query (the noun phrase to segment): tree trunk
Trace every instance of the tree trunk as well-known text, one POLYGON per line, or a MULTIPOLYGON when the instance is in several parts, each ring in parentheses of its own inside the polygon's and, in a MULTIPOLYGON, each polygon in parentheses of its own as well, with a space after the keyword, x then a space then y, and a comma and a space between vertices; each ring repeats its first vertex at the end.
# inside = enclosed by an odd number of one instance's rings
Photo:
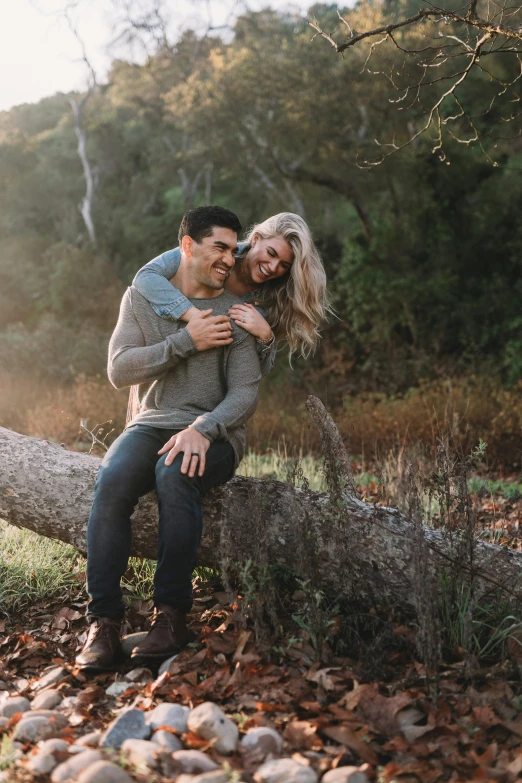
MULTIPOLYGON (((354 597, 371 605, 388 603, 410 609, 415 607, 415 586, 420 581, 415 572, 413 546, 415 526, 395 509, 369 506, 353 495, 350 480, 339 483, 331 495, 302 490, 280 482, 236 477, 204 499, 204 532, 198 563, 212 566, 245 562, 249 558, 257 564, 261 556, 308 579, 313 568, 317 586, 330 595, 354 597)), ((99 461, 96 457, 70 451, 56 444, 28 437, 0 428, 0 517, 14 525, 71 544, 81 552, 86 552, 86 528, 99 461)), ((479 542, 474 551, 473 574, 486 590, 501 587, 517 597, 521 594, 522 553, 479 542)), ((154 493, 141 499, 133 518, 132 554, 139 557, 156 558, 157 510, 154 493)), ((455 543, 440 531, 423 527, 422 533, 429 552, 433 573, 455 561, 455 543)), ((328 466, 342 463, 343 455, 334 450, 328 466)))

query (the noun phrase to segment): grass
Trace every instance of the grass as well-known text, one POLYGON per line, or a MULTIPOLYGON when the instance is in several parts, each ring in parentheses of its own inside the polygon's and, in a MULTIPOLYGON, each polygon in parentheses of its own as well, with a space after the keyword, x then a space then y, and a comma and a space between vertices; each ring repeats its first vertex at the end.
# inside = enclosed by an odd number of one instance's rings
POLYGON ((0 612, 13 613, 29 603, 34 603, 76 586, 84 569, 84 560, 73 547, 38 535, 30 531, 14 527, 0 519, 0 612))
POLYGON ((496 480, 492 480, 476 477, 471 477, 468 483, 469 492, 476 494, 482 490, 491 495, 500 495, 507 499, 512 499, 519 500, 522 496, 522 484, 508 481, 496 480))

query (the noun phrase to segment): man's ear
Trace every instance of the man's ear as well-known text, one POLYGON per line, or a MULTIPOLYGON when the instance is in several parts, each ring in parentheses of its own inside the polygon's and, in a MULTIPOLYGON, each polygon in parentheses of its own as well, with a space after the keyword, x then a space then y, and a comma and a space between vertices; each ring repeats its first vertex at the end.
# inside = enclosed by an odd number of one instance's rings
POLYGON ((191 237, 187 235, 183 235, 181 243, 181 250, 184 255, 189 258, 192 257, 192 253, 193 241, 191 237))

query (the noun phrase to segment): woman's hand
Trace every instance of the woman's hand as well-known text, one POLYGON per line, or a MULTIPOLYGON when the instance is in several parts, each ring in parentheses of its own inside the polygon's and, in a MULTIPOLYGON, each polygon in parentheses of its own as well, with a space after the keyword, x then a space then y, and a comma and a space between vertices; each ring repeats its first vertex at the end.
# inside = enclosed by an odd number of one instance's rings
POLYGON ((269 340, 273 334, 270 326, 266 320, 252 304, 235 304, 228 311, 229 317, 241 327, 250 333, 259 340, 269 340))
POLYGON ((196 308, 197 316, 192 317, 185 328, 190 335, 198 351, 202 351, 215 347, 220 347, 228 345, 232 342, 232 329, 229 317, 222 315, 212 316, 212 309, 202 311, 196 308))

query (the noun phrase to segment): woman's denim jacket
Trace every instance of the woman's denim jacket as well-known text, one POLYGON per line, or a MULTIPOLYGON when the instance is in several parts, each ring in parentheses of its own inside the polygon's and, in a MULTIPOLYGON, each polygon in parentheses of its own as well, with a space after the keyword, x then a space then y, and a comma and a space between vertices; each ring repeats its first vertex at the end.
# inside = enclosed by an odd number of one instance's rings
MULTIPOLYGON (((150 303, 155 312, 161 317, 168 320, 178 320, 193 304, 177 289, 169 282, 178 270, 181 258, 181 253, 179 247, 163 253, 149 262, 139 270, 134 279, 132 284, 150 303)), ((256 342, 262 375, 268 374, 274 365, 276 353, 276 345, 266 346, 256 342)), ((237 261, 246 248, 246 243, 238 243, 237 261)), ((256 304, 256 308, 266 319, 266 311, 256 304)), ((246 301, 252 298, 252 294, 247 294, 239 298, 246 301)))

